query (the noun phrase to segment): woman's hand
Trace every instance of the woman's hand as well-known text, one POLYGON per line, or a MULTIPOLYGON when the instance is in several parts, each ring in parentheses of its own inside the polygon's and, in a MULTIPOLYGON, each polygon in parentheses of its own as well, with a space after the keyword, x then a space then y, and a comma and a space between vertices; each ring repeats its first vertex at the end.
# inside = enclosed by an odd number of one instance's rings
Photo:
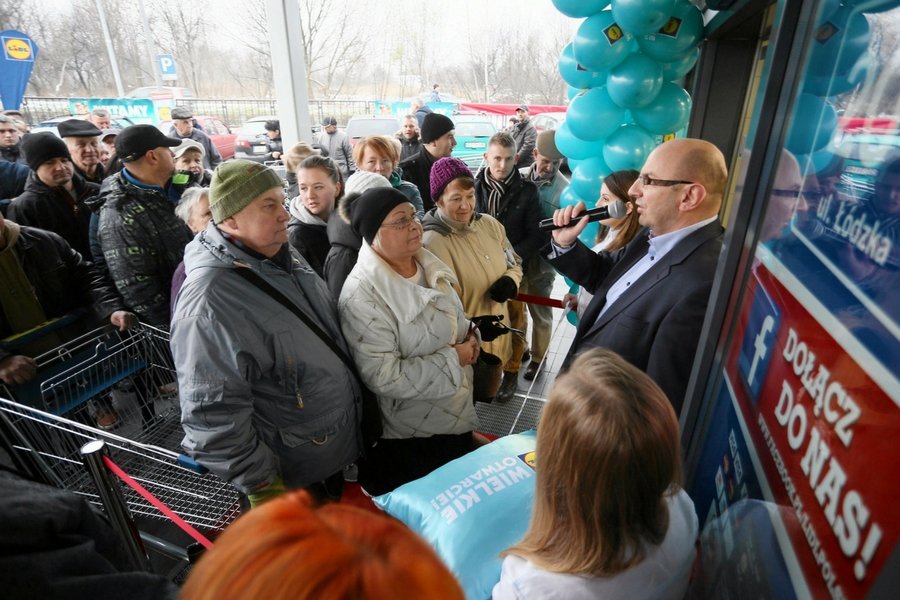
POLYGON ((463 367, 474 364, 477 360, 478 354, 480 350, 480 346, 478 340, 473 336, 453 346, 457 353, 460 366, 463 367))

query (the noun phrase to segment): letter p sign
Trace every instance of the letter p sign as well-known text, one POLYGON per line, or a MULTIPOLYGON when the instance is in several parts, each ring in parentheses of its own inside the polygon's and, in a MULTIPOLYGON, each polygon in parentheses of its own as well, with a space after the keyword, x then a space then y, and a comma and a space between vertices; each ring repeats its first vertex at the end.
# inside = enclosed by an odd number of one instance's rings
POLYGON ((158 67, 163 80, 177 80, 177 69, 175 60, 173 55, 169 54, 161 54, 157 56, 158 67))

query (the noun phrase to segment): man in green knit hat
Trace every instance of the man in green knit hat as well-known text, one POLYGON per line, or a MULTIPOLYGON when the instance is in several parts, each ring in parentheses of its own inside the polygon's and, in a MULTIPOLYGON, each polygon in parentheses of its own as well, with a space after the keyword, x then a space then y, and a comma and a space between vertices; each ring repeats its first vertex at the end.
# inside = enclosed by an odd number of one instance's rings
POLYGON ((361 390, 353 373, 323 338, 329 338, 344 354, 348 353, 337 318, 336 305, 325 284, 289 244, 282 181, 272 169, 248 160, 231 160, 219 166, 213 175, 209 196, 212 221, 184 250, 186 280, 177 294, 171 332, 171 346, 177 367, 186 453, 248 496, 253 506, 289 488, 306 488, 320 498, 339 498, 343 487, 342 468, 354 462, 360 453, 361 390), (307 316, 306 323, 288 305, 307 316))

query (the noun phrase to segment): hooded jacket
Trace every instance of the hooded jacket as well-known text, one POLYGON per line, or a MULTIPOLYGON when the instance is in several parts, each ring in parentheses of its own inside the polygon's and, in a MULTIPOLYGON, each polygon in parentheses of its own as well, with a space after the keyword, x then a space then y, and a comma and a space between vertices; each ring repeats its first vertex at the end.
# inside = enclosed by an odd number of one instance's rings
POLYGON ((96 195, 100 189, 98 185, 88 182, 75 172, 72 182, 75 193, 74 197, 62 187, 49 187, 32 171, 28 177, 24 192, 11 203, 8 209, 8 218, 19 224, 51 231, 59 235, 88 261, 91 255, 88 238, 90 211, 85 202, 96 195))
POLYGON ((332 212, 327 225, 327 232, 330 248, 325 260, 323 271, 329 289, 335 298, 339 298, 345 281, 356 264, 360 248, 363 240, 352 228, 349 221, 349 207, 359 196, 358 192, 345 195, 338 200, 338 209, 332 212))
POLYGON ((418 153, 421 149, 422 145, 418 133, 411 139, 406 138, 401 132, 396 135, 401 144, 400 162, 418 153))
POLYGON ((456 284, 455 277, 437 257, 422 248, 415 258, 424 273, 428 288, 406 280, 398 274, 365 243, 359 251, 359 260, 345 283, 338 305, 344 333, 364 382, 376 394, 382 414, 384 438, 399 439, 447 434, 461 434, 475 430, 477 419, 472 400, 472 367, 460 367, 457 351, 450 345, 463 341, 468 333, 469 321, 453 288, 456 284))
MULTIPOLYGON (((490 314, 503 315, 505 324, 509 324, 510 320, 507 303, 495 303, 488 294, 488 288, 502 276, 509 276, 519 287, 522 279, 521 259, 514 251, 500 223, 488 215, 476 213, 469 224, 463 225, 446 220, 440 216, 436 208, 425 215, 423 222, 424 234, 423 245, 448 266, 455 277, 454 286, 462 302, 466 314, 470 317, 490 314)), ((498 336, 493 342, 481 344, 483 349, 498 356, 505 363, 511 356, 511 334, 498 336)))
POLYGON ((324 267, 327 256, 331 248, 328 238, 326 221, 310 213, 303 204, 300 198, 296 197, 290 202, 289 211, 291 217, 288 224, 289 240, 290 245, 300 253, 319 276, 324 278, 324 267))
POLYGON ((430 211, 435 205, 430 193, 430 174, 432 166, 437 159, 431 155, 423 145, 419 153, 401 162, 399 166, 402 178, 416 186, 420 192, 424 213, 430 211))
POLYGON ((121 172, 104 180, 99 195, 87 204, 98 214, 97 238, 110 276, 128 308, 143 321, 157 327, 167 328, 170 320, 170 294, 172 277, 183 257, 184 249, 193 236, 187 225, 175 215, 172 203, 157 189, 143 188, 129 183, 121 172))
POLYGON ((233 272, 237 268, 251 269, 301 309, 349 354, 340 331, 334 303, 323 282, 288 246, 289 266, 253 256, 228 239, 212 223, 190 243, 185 253, 187 278, 178 296, 171 334, 171 345, 178 373, 185 452, 210 470, 246 493, 281 477, 288 487, 303 487, 333 474, 359 457, 360 390, 352 373, 318 335, 267 293, 233 272))

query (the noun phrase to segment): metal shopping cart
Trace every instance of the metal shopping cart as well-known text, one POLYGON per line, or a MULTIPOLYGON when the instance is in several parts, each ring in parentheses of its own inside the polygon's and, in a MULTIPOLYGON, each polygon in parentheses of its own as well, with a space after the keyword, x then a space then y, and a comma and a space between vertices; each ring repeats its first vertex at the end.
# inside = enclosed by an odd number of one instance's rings
MULTIPOLYGON (((100 505, 98 489, 82 463, 81 447, 95 439, 105 442, 112 460, 189 524, 204 532, 219 532, 241 513, 237 490, 178 453, 182 436, 175 372, 168 343, 168 333, 144 324, 123 333, 106 325, 37 357, 38 377, 26 386, 0 387, 0 432, 17 463, 51 484, 83 496, 100 505), (113 431, 102 431, 92 422, 92 403, 111 403, 120 416, 120 425, 113 431)), ((123 495, 140 529, 154 520, 168 519, 139 494, 126 487, 123 495)), ((151 536, 145 536, 154 548, 183 559, 187 553, 151 536)))

